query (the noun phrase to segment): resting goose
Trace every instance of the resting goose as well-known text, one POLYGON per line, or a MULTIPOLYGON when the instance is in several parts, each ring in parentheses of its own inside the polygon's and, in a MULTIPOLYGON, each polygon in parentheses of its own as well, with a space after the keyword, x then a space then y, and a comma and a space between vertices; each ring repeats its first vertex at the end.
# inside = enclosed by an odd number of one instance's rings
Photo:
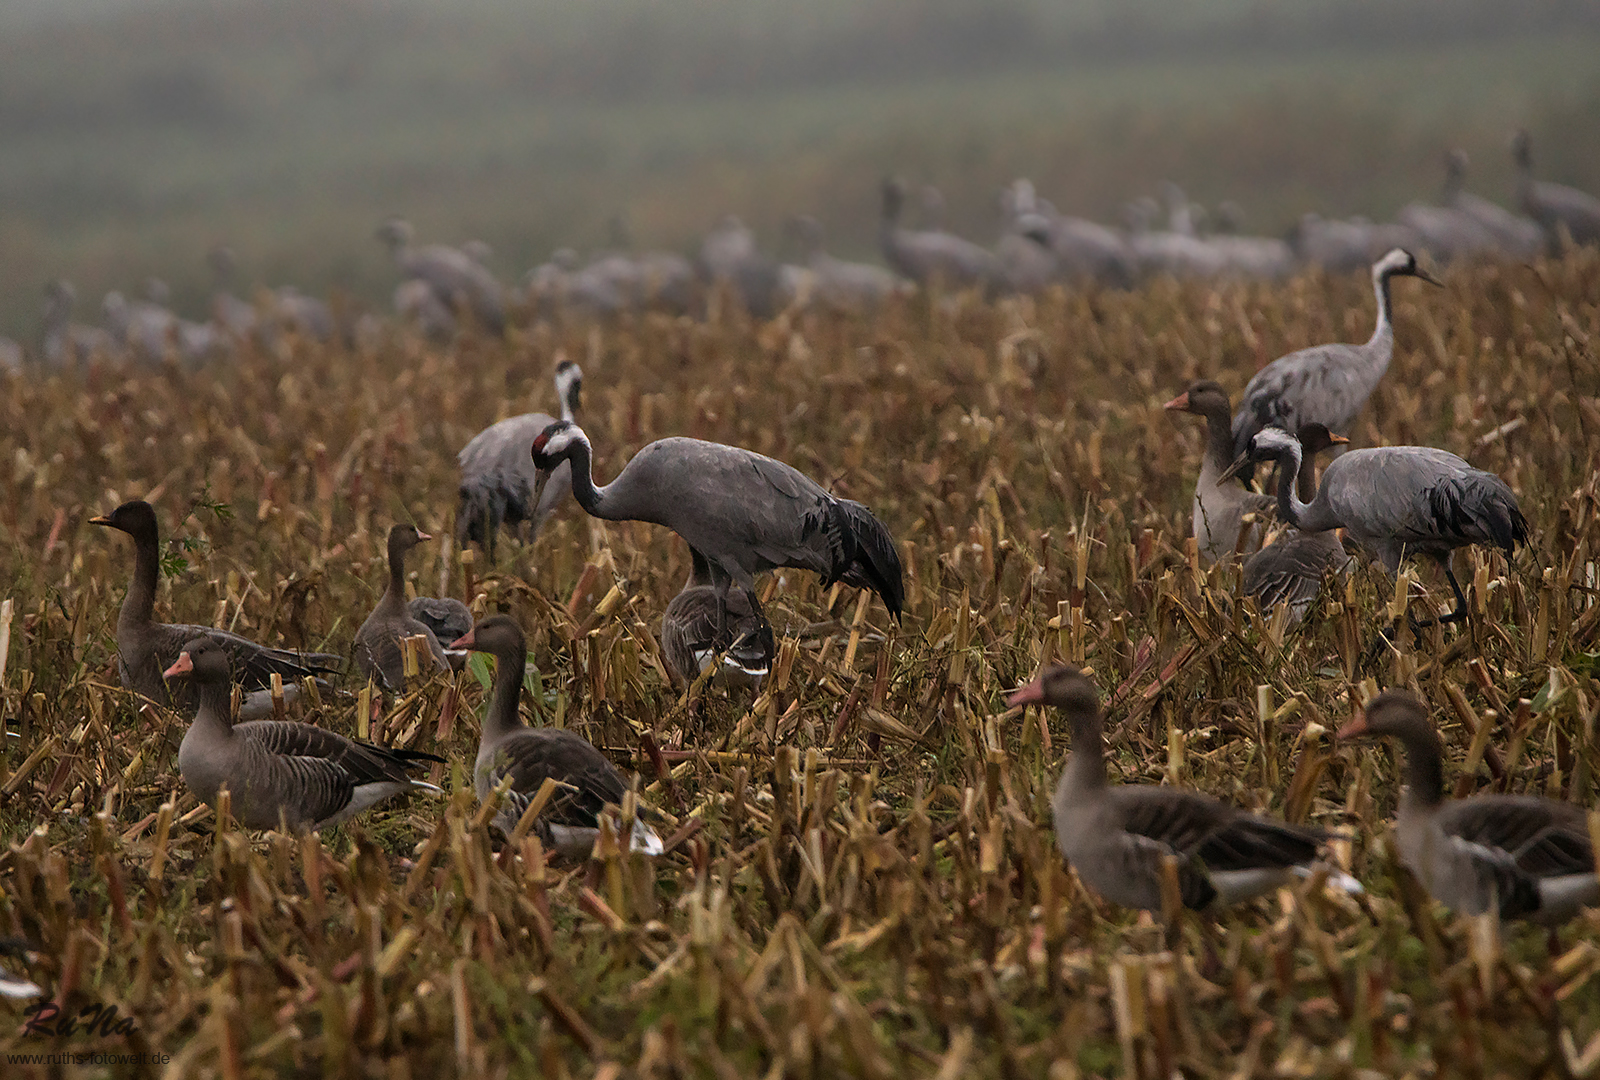
POLYGON ((452 666, 433 630, 412 614, 405 597, 405 559, 410 550, 421 542, 433 538, 407 522, 391 526, 387 540, 389 583, 377 605, 359 629, 354 640, 356 664, 363 675, 376 681, 382 690, 392 693, 403 692, 405 683, 404 660, 401 642, 406 637, 421 636, 426 639, 433 666, 438 671, 448 672, 452 666))
MULTIPOLYGON (((1108 900, 1124 906, 1156 912, 1162 911, 1161 875, 1163 856, 1176 857, 1180 901, 1193 910, 1223 908, 1272 891, 1298 877, 1308 876, 1328 835, 1322 829, 1293 825, 1249 814, 1194 790, 1140 785, 1108 786, 1104 764, 1101 714, 1094 684, 1070 667, 1052 666, 1034 682, 1009 696, 1009 705, 1050 704, 1065 711, 1072 731, 1072 749, 1054 796, 1053 809, 1057 845, 1083 881, 1108 900)), ((1328 882, 1347 891, 1360 892, 1360 884, 1335 870, 1328 882)))
POLYGON ((1358 716, 1339 731, 1339 738, 1394 736, 1406 748, 1405 789, 1397 809, 1396 840, 1401 859, 1433 897, 1459 912, 1476 915, 1495 910, 1502 920, 1521 919, 1552 927, 1573 917, 1582 907, 1600 904, 1600 887, 1586 815, 1579 806, 1530 795, 1480 794, 1461 799, 1445 799, 1441 741, 1421 701, 1408 693, 1390 690, 1375 696, 1358 716))
POLYGON ((731 589, 728 595, 724 632, 718 636, 719 597, 704 557, 691 549, 693 564, 691 575, 683 590, 670 602, 662 618, 661 635, 663 656, 670 671, 682 687, 688 687, 719 653, 726 653, 716 678, 728 685, 758 690, 772 663, 776 650, 772 628, 765 616, 751 607, 747 594, 731 589))
POLYGON ((230 718, 231 685, 228 652, 210 637, 201 636, 185 644, 175 662, 164 673, 167 678, 185 678, 195 685, 199 702, 197 715, 179 746, 178 761, 185 784, 198 798, 214 806, 219 792, 225 785, 231 793, 232 814, 242 826, 253 829, 317 830, 346 821, 363 810, 394 795, 413 790, 440 791, 438 787, 407 776, 419 763, 443 761, 433 754, 380 746, 349 738, 310 724, 265 720, 235 724, 230 718))
MULTIPOLYGON (((1243 569, 1243 588, 1247 594, 1255 597, 1263 614, 1281 604, 1289 604, 1288 626, 1293 627, 1303 620, 1320 592, 1324 576, 1330 571, 1342 574, 1351 561, 1336 530, 1304 533, 1287 527, 1278 536, 1275 542, 1260 549, 1246 560, 1243 569)), ((1301 499, 1313 499, 1316 491, 1315 458, 1321 452, 1348 441, 1344 436, 1331 434, 1322 424, 1312 423, 1302 426, 1298 434, 1303 450, 1303 456, 1296 480, 1301 499)))
POLYGON ((126 532, 133 540, 135 548, 134 574, 118 617, 116 631, 121 685, 157 703, 187 711, 194 707, 194 695, 186 689, 171 693, 161 673, 177 659, 186 642, 204 634, 225 650, 230 665, 247 691, 238 718, 248 720, 269 716, 273 710, 270 688, 272 674, 281 675, 286 699, 293 700, 301 691, 297 681, 309 676, 339 673, 341 656, 322 653, 303 653, 267 647, 226 631, 196 625, 159 623, 154 620, 154 603, 160 568, 159 531, 154 509, 146 502, 137 499, 118 506, 111 514, 90 518, 90 523, 126 532))
MULTIPOLYGON (((1220 479, 1232 462, 1231 406, 1226 392, 1215 381, 1202 380, 1192 383, 1183 393, 1163 405, 1165 410, 1186 412, 1204 417, 1207 423, 1207 439, 1193 500, 1193 529, 1202 559, 1208 565, 1231 556, 1238 547, 1243 528, 1242 519, 1246 513, 1264 513, 1274 506, 1273 497, 1251 491, 1237 482, 1228 482, 1220 479)), ((1259 545, 1259 528, 1252 528, 1247 548, 1259 545)))
MULTIPOLYGON (((484 718, 479 749, 474 766, 474 788, 480 800, 487 799, 509 772, 514 780, 493 823, 508 837, 547 777, 558 781, 563 787, 547 805, 533 828, 545 844, 569 858, 587 858, 598 835, 598 818, 607 804, 620 804, 628 787, 617 770, 589 741, 566 729, 529 728, 518 715, 526 661, 526 638, 514 618, 498 614, 482 620, 450 647, 490 653, 497 660, 492 699, 484 718)), ((652 855, 663 851, 660 837, 642 821, 634 821, 631 848, 652 855)))

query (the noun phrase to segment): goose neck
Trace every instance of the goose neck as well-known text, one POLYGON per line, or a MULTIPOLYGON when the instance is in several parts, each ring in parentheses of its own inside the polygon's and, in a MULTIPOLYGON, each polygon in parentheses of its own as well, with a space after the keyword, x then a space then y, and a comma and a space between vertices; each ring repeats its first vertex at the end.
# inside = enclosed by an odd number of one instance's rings
POLYGON ((496 670, 492 699, 483 724, 485 741, 496 740, 523 726, 518 713, 518 708, 523 681, 525 657, 512 648, 495 650, 496 670))
POLYGON ((151 622, 153 617, 154 603, 159 577, 159 539, 155 531, 151 530, 132 534, 135 550, 134 570, 128 592, 119 614, 119 626, 151 622))

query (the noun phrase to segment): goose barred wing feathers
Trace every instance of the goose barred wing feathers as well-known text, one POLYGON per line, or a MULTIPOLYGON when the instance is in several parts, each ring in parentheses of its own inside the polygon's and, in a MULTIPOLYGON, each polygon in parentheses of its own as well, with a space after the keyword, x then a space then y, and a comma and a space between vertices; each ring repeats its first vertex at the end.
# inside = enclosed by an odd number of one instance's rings
POLYGON ((265 646, 235 634, 214 628, 194 625, 152 623, 148 632, 157 664, 163 669, 176 660, 188 642, 205 636, 219 644, 227 652, 233 677, 247 689, 260 689, 270 686, 272 674, 277 674, 288 684, 310 676, 341 673, 344 659, 336 654, 301 652, 265 646))
POLYGON ((519 731, 499 745, 485 783, 479 783, 482 791, 494 790, 509 772, 514 779, 506 797, 509 813, 499 820, 515 823, 549 777, 563 784, 541 814, 540 823, 593 829, 605 804, 620 804, 627 788, 615 767, 588 741, 565 729, 531 728, 519 731))

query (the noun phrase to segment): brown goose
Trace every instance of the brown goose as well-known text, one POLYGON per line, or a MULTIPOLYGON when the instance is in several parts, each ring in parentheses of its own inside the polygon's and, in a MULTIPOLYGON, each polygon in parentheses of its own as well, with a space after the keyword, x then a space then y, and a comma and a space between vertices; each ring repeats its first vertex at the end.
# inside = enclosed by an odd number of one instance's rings
MULTIPOLYGON (((1052 801, 1058 846, 1084 882, 1115 904, 1157 912, 1162 909, 1161 870, 1164 855, 1178 859, 1179 896, 1186 907, 1197 910, 1225 907, 1269 892, 1310 871, 1327 836, 1323 830, 1255 816, 1188 789, 1139 785, 1108 786, 1103 758, 1102 719, 1094 684, 1073 669, 1056 665, 1008 698, 1011 706, 1033 703, 1051 704, 1065 711, 1072 731, 1072 750, 1052 801)), ((1348 891, 1360 892, 1360 884, 1335 870, 1328 882, 1348 891)))
MULTIPOLYGON (((1325 574, 1330 571, 1342 574, 1351 561, 1336 531, 1302 533, 1292 528, 1285 528, 1274 543, 1262 548, 1247 559, 1243 568, 1243 588, 1247 594, 1256 597, 1261 611, 1265 613, 1280 604, 1289 604, 1288 627, 1296 626, 1309 611, 1320 591, 1325 574)), ((1298 434, 1304 453, 1297 477, 1297 486, 1302 499, 1312 499, 1316 491, 1315 458, 1320 452, 1349 441, 1344 436, 1332 434, 1321 424, 1311 423, 1301 427, 1298 434)))
POLYGON ((344 821, 372 805, 408 790, 442 790, 406 774, 420 763, 444 760, 432 754, 380 746, 352 739, 310 724, 269 720, 235 723, 230 719, 231 689, 228 653, 216 640, 204 635, 185 644, 175 662, 163 673, 169 678, 186 678, 195 685, 199 702, 198 714, 180 744, 178 759, 184 782, 197 797, 214 806, 221 787, 229 788, 233 815, 244 827, 256 829, 318 830, 344 821))
POLYGON ((374 609, 359 629, 354 640, 356 664, 363 675, 376 681, 380 688, 391 693, 403 692, 405 683, 402 639, 414 636, 425 636, 435 670, 449 672, 449 660, 432 629, 412 613, 405 596, 405 559, 410 550, 419 543, 433 538, 407 522, 392 526, 387 539, 389 578, 388 586, 374 609))
POLYGON ((1405 789, 1398 807, 1396 839, 1401 859, 1433 897, 1455 910, 1474 915, 1496 910, 1501 919, 1523 919, 1552 927, 1571 918, 1580 908, 1600 904, 1600 887, 1586 815, 1579 806, 1530 795, 1481 794, 1450 801, 1444 797, 1442 744, 1422 702, 1406 692, 1387 691, 1374 697, 1356 718, 1339 731, 1340 738, 1391 736, 1406 748, 1405 789))
POLYGON ((205 634, 226 651, 230 665, 247 691, 238 718, 248 720, 270 715, 273 709, 270 693, 271 675, 278 674, 282 679, 286 698, 293 700, 301 691, 297 681, 306 677, 340 672, 341 656, 322 653, 302 653, 267 647, 226 631, 196 625, 158 623, 153 616, 160 561, 158 524, 154 510, 148 503, 138 499, 118 506, 111 514, 92 518, 89 522, 128 533, 136 546, 133 578, 117 619, 117 639, 121 685, 157 703, 187 711, 195 706, 194 694, 184 689, 170 694, 162 672, 177 659, 186 642, 205 634))
POLYGON ((772 629, 765 616, 751 607, 748 597, 741 591, 730 591, 727 602, 726 627, 718 636, 719 598, 704 558, 691 549, 693 564, 691 575, 683 590, 670 602, 662 618, 661 635, 663 656, 670 671, 681 687, 689 686, 719 653, 726 653, 716 678, 729 685, 758 690, 777 652, 772 629))
MULTIPOLYGON (((1193 383, 1183 393, 1163 405, 1165 410, 1186 412, 1205 417, 1207 424, 1207 440, 1193 501, 1193 529, 1203 561, 1208 565, 1229 557, 1238 547, 1243 529, 1242 518, 1245 513, 1264 513, 1274 505, 1273 497, 1254 492, 1235 482, 1227 482, 1220 479, 1233 461, 1231 419, 1231 406, 1226 392, 1215 381, 1201 380, 1193 383)), ((1252 529, 1247 546, 1253 548, 1259 544, 1259 527, 1252 529)))
MULTIPOLYGON (((547 777, 558 781, 563 788, 545 807, 534 828, 543 842, 569 858, 587 858, 598 833, 598 817, 607 804, 620 804, 627 787, 617 769, 587 740, 567 729, 529 728, 518 715, 526 661, 526 638, 514 618, 498 614, 483 620, 450 647, 490 653, 497 660, 493 696, 483 722, 479 751, 474 766, 474 788, 482 801, 511 773, 514 780, 493 823, 508 837, 547 777)), ((632 849, 658 855, 663 849, 659 836, 640 820, 633 824, 632 849)))

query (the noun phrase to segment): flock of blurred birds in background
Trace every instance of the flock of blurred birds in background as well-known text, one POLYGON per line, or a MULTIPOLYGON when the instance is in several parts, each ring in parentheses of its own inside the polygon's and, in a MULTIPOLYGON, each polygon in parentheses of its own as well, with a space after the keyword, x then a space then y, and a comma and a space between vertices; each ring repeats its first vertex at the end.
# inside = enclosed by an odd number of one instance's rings
MULTIPOLYGON (((861 312, 917 287, 977 291, 990 297, 1036 293, 1058 284, 1126 288, 1160 274, 1180 279, 1281 279, 1306 266, 1340 273, 1367 267, 1389 248, 1402 247, 1443 263, 1486 258, 1530 259, 1568 244, 1600 244, 1600 199, 1576 188, 1535 179, 1530 139, 1520 130, 1510 144, 1517 172, 1513 210, 1465 190, 1469 160, 1460 149, 1447 154, 1444 186, 1437 202, 1412 202, 1386 222, 1305 215, 1285 238, 1241 234, 1242 211, 1227 201, 1208 214, 1173 183, 1163 186, 1163 203, 1146 195, 1127 204, 1122 229, 1062 213, 1026 179, 1017 179, 999 194, 1002 226, 998 240, 989 247, 945 230, 940 192, 928 186, 916 194, 918 221, 908 221, 908 187, 892 177, 883 184, 879 246, 886 266, 847 260, 828 254, 821 222, 803 214, 789 219, 784 247, 794 262, 762 252, 754 233, 735 216, 725 216, 705 235, 692 258, 673 251, 635 251, 620 220, 615 222, 610 246, 587 260, 564 248, 525 274, 519 286, 505 286, 490 268, 493 252, 482 240, 418 245, 408 222, 392 217, 377 230, 402 278, 392 298, 395 316, 435 340, 446 341, 468 324, 497 334, 519 320, 566 317, 600 318, 649 308, 684 315, 703 315, 716 295, 729 295, 758 319, 805 307, 861 312)), ((270 348, 287 335, 352 344, 376 338, 385 324, 378 316, 305 294, 295 287, 258 288, 251 300, 238 295, 240 271, 233 251, 217 246, 209 257, 216 284, 208 318, 192 321, 171 309, 166 284, 151 278, 139 299, 113 290, 101 302, 102 325, 74 322, 75 289, 62 279, 46 287, 42 333, 36 351, 0 337, 0 368, 22 370, 30 360, 54 369, 95 360, 196 363, 227 357, 248 346, 270 348)))

